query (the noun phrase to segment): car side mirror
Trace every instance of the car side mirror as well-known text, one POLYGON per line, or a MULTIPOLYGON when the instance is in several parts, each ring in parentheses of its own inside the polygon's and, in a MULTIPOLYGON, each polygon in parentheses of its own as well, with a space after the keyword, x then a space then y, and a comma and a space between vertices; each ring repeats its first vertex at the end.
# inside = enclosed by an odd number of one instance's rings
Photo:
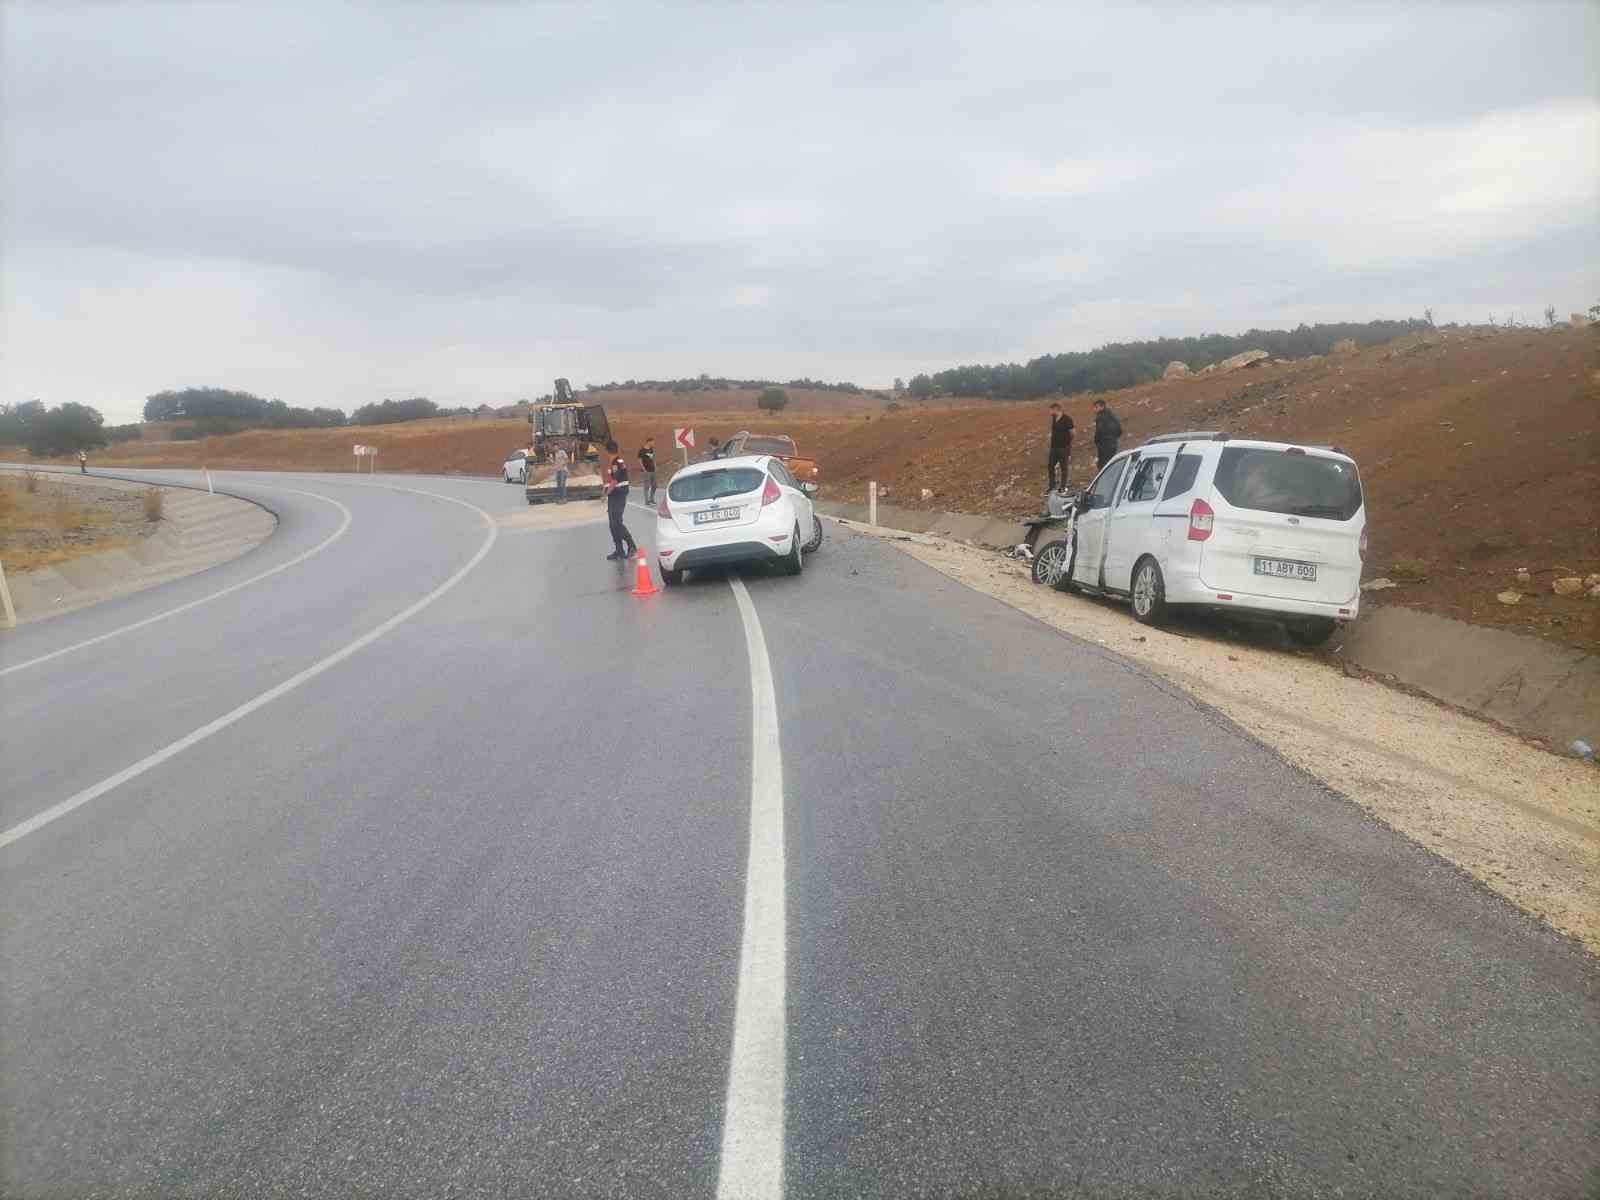
POLYGON ((799 484, 800 489, 802 493, 809 497, 815 497, 818 492, 818 485, 813 482, 806 481, 799 484))
POLYGON ((1094 506, 1094 499, 1092 494, 1086 493, 1078 498, 1076 505, 1076 511, 1080 513, 1090 511, 1094 506))

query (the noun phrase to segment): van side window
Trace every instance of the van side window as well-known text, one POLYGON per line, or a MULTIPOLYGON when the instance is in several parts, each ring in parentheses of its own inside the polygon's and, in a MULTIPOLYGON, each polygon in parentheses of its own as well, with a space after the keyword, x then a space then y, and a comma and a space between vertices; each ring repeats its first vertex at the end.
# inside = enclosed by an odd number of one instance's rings
POLYGON ((1095 481, 1090 492, 1091 509, 1105 509, 1110 507, 1128 460, 1120 459, 1106 466, 1095 481))
POLYGON ((1174 469, 1168 479, 1163 499, 1168 499, 1183 495, 1193 488, 1202 459, 1200 454, 1179 454, 1174 469))
POLYGON ((1128 502, 1154 501, 1160 496, 1161 486, 1165 478, 1170 460, 1164 457, 1145 460, 1138 469, 1130 486, 1128 502))

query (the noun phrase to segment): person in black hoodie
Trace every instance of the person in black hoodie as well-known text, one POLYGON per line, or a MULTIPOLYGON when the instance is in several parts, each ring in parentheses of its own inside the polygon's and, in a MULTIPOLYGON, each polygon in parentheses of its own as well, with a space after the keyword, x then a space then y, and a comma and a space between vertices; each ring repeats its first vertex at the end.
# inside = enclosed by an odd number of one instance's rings
POLYGON ((1070 415, 1063 414, 1059 403, 1053 402, 1049 406, 1051 417, 1049 452, 1047 468, 1048 490, 1054 491, 1066 486, 1068 480, 1070 456, 1074 424, 1070 415))
POLYGON ((645 504, 650 505, 655 503, 656 487, 656 464, 653 437, 647 437, 638 454, 641 470, 645 504))
POLYGON ((1107 461, 1116 455, 1123 430, 1119 420, 1109 409, 1103 400, 1096 399, 1093 403, 1095 415, 1094 438, 1097 454, 1097 470, 1104 467, 1107 461))

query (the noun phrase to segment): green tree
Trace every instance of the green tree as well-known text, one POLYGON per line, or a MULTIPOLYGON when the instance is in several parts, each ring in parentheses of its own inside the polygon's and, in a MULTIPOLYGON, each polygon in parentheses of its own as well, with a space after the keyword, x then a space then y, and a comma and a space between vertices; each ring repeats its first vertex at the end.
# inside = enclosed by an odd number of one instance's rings
POLYGON ((46 414, 45 404, 38 400, 33 400, 14 405, 0 403, 0 444, 23 445, 27 442, 29 429, 42 422, 46 414))
MULTIPOLYGON (((935 379, 924 373, 913 376, 909 384, 909 392, 914 398, 922 399, 932 396, 935 391, 935 379)), ((940 374, 954 374, 957 372, 946 372, 940 374)))
POLYGON ((786 391, 778 387, 767 387, 761 393, 757 401, 758 408, 764 411, 776 412, 781 411, 787 406, 788 398, 786 391))
POLYGON ((103 416, 90 406, 69 402, 51 409, 39 421, 29 423, 25 442, 30 454, 36 457, 54 457, 103 446, 108 442, 103 430, 103 416))

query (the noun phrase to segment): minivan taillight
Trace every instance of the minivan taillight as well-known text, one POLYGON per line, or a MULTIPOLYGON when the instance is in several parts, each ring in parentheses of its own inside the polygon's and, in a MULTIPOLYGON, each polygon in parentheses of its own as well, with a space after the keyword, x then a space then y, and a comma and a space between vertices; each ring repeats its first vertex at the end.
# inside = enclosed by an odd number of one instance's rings
POLYGON ((1193 502, 1189 514, 1188 541, 1205 541, 1211 536, 1214 524, 1214 510, 1202 499, 1197 498, 1193 502))
POLYGON ((670 511, 668 507, 668 499, 665 490, 663 490, 656 509, 657 515, 661 518, 666 519, 670 519, 670 511))
POLYGON ((781 490, 774 479, 768 476, 762 494, 761 504, 763 508, 781 499, 781 490))

